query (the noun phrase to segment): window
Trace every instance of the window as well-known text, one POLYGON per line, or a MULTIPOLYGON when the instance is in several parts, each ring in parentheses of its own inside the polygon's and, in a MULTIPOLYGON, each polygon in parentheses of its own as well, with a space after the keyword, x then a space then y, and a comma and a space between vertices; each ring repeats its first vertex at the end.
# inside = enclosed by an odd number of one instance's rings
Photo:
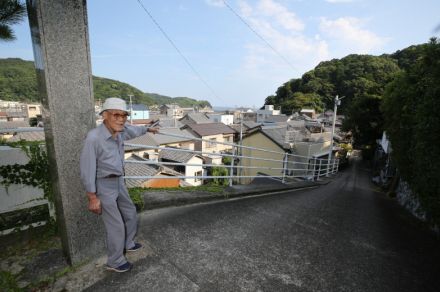
POLYGON ((214 148, 216 146, 216 142, 217 142, 216 138, 210 138, 208 143, 207 144, 207 148, 214 148))
POLYGON ((194 175, 195 177, 195 182, 200 181, 203 179, 201 178, 203 175, 203 171, 197 171, 197 173, 196 171, 194 175))

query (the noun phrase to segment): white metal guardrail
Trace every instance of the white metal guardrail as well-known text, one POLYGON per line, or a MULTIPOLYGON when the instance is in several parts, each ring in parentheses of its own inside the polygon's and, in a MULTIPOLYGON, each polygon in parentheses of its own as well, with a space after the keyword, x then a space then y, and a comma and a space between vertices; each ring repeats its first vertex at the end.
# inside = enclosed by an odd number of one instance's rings
POLYGON ((290 153, 255 147, 245 146, 238 144, 226 142, 214 141, 205 139, 165 133, 159 133, 155 135, 164 135, 213 144, 220 144, 232 147, 230 152, 216 153, 206 151, 167 147, 162 147, 139 144, 125 143, 125 146, 135 147, 137 149, 145 149, 161 151, 165 150, 197 154, 203 156, 228 157, 232 159, 230 164, 212 164, 207 163, 199 164, 184 163, 164 161, 148 160, 141 161, 137 160, 126 160, 127 163, 157 165, 167 166, 171 167, 176 166, 181 166, 185 167, 190 166, 207 168, 218 167, 223 167, 228 169, 229 174, 221 176, 206 175, 188 176, 183 175, 170 176, 166 175, 144 176, 125 175, 125 179, 170 179, 174 178, 185 179, 201 179, 205 180, 214 179, 229 179, 229 185, 240 183, 240 179, 254 179, 262 176, 279 180, 285 182, 290 178, 298 178, 310 180, 318 180, 322 177, 327 175, 327 172, 331 174, 338 172, 339 166, 339 159, 332 159, 329 164, 328 159, 303 156, 290 153), (277 155, 281 155, 284 159, 275 159, 259 156, 242 155, 244 149, 277 155), (259 170, 259 174, 255 175, 241 175, 240 172, 244 170, 259 170), (245 159, 251 165, 244 165, 245 159))
MULTIPOLYGON (((221 144, 230 147, 228 151, 220 153, 214 153, 206 150, 196 150, 168 147, 161 147, 138 144, 125 143, 126 146, 157 151, 174 151, 186 153, 191 153, 202 157, 221 158, 228 157, 231 164, 199 163, 185 163, 144 159, 146 160, 125 160, 125 164, 141 164, 163 166, 173 169, 174 171, 173 175, 157 175, 153 176, 143 175, 125 175, 126 179, 142 180, 159 179, 164 179, 197 180, 202 183, 214 179, 225 179, 229 185, 248 183, 254 179, 259 177, 270 178, 286 183, 291 179, 296 178, 311 180, 318 180, 329 173, 332 174, 338 172, 339 164, 339 159, 333 159, 329 162, 327 158, 319 158, 296 155, 292 153, 276 151, 257 147, 244 146, 240 144, 210 140, 167 133, 159 133, 155 135, 165 135, 188 140, 198 141, 204 143, 208 143, 212 146, 221 144), (176 167, 194 167, 203 169, 203 174, 186 175, 175 170, 176 167), (222 167, 226 169, 228 175, 213 175, 207 171, 216 167, 222 167), (252 154, 246 154, 252 151, 252 154)), ((43 128, 18 128, 14 129, 0 129, 0 133, 39 131, 43 131, 43 128)), ((46 220, 40 222, 36 222, 20 227, 21 230, 34 226, 40 226, 46 224, 46 220)), ((4 235, 16 231, 16 228, 10 228, 6 230, 0 230, 0 235, 4 235)), ((55 216, 53 206, 49 203, 49 210, 51 217, 55 216)), ((47 204, 47 200, 42 200, 38 203, 47 204)), ((25 206, 17 206, 18 210, 25 206)))
MULTIPOLYGON (((180 148, 149 146, 149 145, 125 143, 125 146, 161 151, 163 150, 184 152, 196 154, 205 157, 227 157, 231 158, 231 164, 227 165, 221 164, 211 164, 207 163, 199 164, 193 164, 174 162, 168 162, 152 160, 139 161, 135 160, 126 160, 125 163, 133 163, 169 166, 185 166, 201 167, 208 169, 214 167, 224 167, 229 170, 229 174, 222 176, 203 175, 201 176, 170 176, 166 175, 152 176, 125 176, 126 179, 169 179, 173 178, 186 179, 196 178, 205 180, 217 178, 228 179, 231 186, 234 183, 239 183, 242 178, 251 179, 263 176, 270 178, 278 179, 284 182, 290 178, 298 178, 312 180, 318 180, 322 177, 327 175, 327 170, 330 175, 339 171, 339 159, 327 159, 304 156, 262 148, 246 146, 234 143, 209 140, 205 139, 161 132, 155 135, 163 135, 190 140, 203 142, 217 145, 219 144, 232 147, 230 152, 216 153, 208 151, 195 150, 180 148), (283 156, 283 159, 274 159, 261 156, 255 156, 243 155, 243 150, 248 150, 261 153, 272 154, 275 156, 283 156), (245 172, 253 172, 249 170, 260 170, 258 175, 245 175, 239 174, 245 172), (243 161, 247 161, 249 165, 244 165, 243 161)), ((0 129, 0 133, 5 132, 17 132, 42 131, 45 129, 32 127, 30 128, 0 129)))

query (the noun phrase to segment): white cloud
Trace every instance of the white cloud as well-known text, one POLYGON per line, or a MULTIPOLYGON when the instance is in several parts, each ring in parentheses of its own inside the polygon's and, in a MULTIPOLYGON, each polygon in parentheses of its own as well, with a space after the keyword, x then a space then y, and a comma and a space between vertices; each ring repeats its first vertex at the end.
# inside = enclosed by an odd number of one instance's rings
POLYGON ((294 77, 298 77, 324 59, 329 59, 328 46, 325 40, 312 37, 307 37, 303 32, 305 25, 303 21, 292 11, 275 0, 261 0, 253 6, 244 0, 239 2, 240 14, 251 27, 265 40, 270 44, 270 47, 262 41, 246 44, 247 54, 244 60, 243 67, 239 70, 246 70, 246 73, 257 78, 266 78, 280 80, 284 82, 289 79, 294 77))
POLYGON ((261 0, 258 5, 258 12, 264 15, 269 17, 273 17, 275 21, 279 23, 284 29, 291 30, 300 31, 304 29, 304 24, 294 13, 290 11, 285 7, 278 3, 272 0, 261 0))
POLYGON ((220 0, 205 0, 205 2, 209 5, 219 7, 223 7, 225 6, 224 1, 220 0))
POLYGON ((362 28, 363 23, 360 19, 352 17, 342 17, 335 20, 330 20, 326 18, 321 18, 319 28, 322 33, 322 37, 337 41, 341 47, 345 47, 352 53, 369 53, 374 50, 382 47, 387 40, 378 36, 372 32, 362 28))

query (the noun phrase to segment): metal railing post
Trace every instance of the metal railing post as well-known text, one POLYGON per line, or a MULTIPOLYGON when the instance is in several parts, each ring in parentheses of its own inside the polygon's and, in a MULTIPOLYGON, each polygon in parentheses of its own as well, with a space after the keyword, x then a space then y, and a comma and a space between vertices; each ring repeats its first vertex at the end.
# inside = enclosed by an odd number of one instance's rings
POLYGON ((230 167, 230 171, 229 186, 232 186, 233 184, 233 174, 234 166, 235 154, 236 150, 235 145, 232 150, 231 163, 230 167))
POLYGON ((319 180, 321 173, 321 172, 322 158, 321 160, 320 158, 319 162, 319 166, 317 180, 319 180))
POLYGON ((339 158, 336 165, 336 174, 339 170, 339 158))
POLYGON ((313 179, 315 182, 316 178, 315 180, 316 174, 316 158, 313 158, 313 179))
POLYGON ((336 157, 333 161, 332 171, 333 175, 335 173, 336 161, 336 157))
POLYGON ((283 163, 283 168, 282 183, 285 183, 285 176, 287 165, 287 153, 284 154, 283 163))

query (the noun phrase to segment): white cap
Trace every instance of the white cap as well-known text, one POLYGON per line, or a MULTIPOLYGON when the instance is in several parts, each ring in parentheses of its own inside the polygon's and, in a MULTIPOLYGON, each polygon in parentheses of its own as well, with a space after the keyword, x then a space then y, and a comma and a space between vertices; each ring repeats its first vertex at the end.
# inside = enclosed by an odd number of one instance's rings
POLYGON ((105 111, 110 109, 119 110, 127 112, 127 114, 131 114, 130 113, 127 109, 127 107, 126 103, 123 99, 112 97, 108 98, 107 98, 104 103, 102 109, 100 113, 101 114, 105 111))

